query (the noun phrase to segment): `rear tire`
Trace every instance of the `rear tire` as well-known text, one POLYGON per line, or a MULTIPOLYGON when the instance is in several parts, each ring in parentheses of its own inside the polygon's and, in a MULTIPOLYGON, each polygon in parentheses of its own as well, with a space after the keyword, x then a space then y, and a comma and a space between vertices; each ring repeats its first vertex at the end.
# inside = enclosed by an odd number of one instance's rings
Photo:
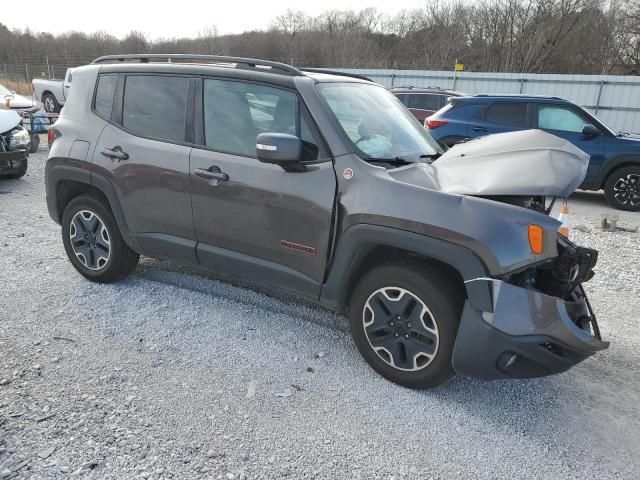
POLYGON ((37 134, 32 134, 31 137, 30 149, 29 151, 30 153, 34 153, 38 150, 40 143, 40 136, 37 134))
POLYGON ((28 167, 28 160, 24 159, 18 171, 14 173, 1 175, 0 176, 1 179, 17 179, 22 177, 26 174, 28 167))
POLYGON ((44 108, 47 113, 59 113, 61 109, 60 105, 54 95, 50 93, 47 93, 42 96, 42 101, 44 108))
POLYGON ((462 307, 461 291, 450 278, 427 264, 402 262, 377 267, 365 274, 355 287, 350 303, 350 327, 356 346, 369 365, 382 376, 395 383, 410 388, 430 388, 444 383, 454 374, 451 359, 462 307))
POLYGON ((611 207, 621 210, 628 211, 640 211, 640 166, 630 166, 617 169, 610 174, 605 183, 604 188, 605 196, 608 203, 611 207))
POLYGON ((110 209, 101 198, 87 194, 83 194, 71 200, 64 211, 62 219, 62 234, 65 250, 71 262, 78 272, 91 281, 102 283, 110 283, 115 282, 130 274, 135 268, 139 259, 139 254, 130 249, 123 239, 110 209))

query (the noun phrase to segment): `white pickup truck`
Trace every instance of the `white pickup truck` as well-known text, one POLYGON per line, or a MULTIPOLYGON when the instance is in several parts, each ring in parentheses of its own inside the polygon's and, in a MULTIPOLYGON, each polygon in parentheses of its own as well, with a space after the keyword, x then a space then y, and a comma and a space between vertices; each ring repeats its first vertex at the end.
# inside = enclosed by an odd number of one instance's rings
POLYGON ((43 105, 46 112, 51 113, 59 113, 65 102, 71 86, 73 69, 69 68, 66 72, 64 80, 33 79, 32 83, 34 95, 43 105))

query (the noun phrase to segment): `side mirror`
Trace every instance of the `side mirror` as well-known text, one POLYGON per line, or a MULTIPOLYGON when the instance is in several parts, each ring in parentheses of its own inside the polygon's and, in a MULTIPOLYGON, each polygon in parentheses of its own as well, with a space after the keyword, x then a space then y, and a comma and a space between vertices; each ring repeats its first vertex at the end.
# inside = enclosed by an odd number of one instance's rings
POLYGON ((583 127, 582 132, 581 132, 584 137, 591 138, 598 136, 602 133, 600 131, 598 128, 591 124, 585 124, 583 127))
POLYGON ((264 163, 278 164, 288 171, 302 160, 302 141, 297 136, 281 133, 260 133, 256 139, 256 150, 258 160, 264 163))

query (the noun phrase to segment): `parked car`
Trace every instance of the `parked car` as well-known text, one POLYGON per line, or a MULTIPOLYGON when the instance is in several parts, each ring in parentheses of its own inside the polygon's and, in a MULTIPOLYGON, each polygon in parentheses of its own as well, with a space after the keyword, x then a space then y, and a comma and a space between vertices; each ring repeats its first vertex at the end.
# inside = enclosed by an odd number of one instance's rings
POLYGON ((418 120, 424 125, 425 119, 447 104, 447 98, 452 97, 463 96, 467 94, 450 90, 442 89, 438 87, 423 87, 404 86, 390 89, 418 120))
POLYGON ((467 139, 496 133, 538 128, 568 140, 591 156, 588 171, 580 188, 586 190, 604 190, 607 201, 614 208, 630 211, 640 211, 640 136, 614 131, 586 110, 564 99, 556 97, 477 95, 452 98, 446 106, 427 119, 427 126, 432 136, 439 141, 450 146, 467 139))
POLYGON ((12 110, 24 117, 34 113, 41 109, 41 105, 32 99, 30 99, 10 90, 4 86, 0 84, 0 110, 12 110))
POLYGON ((30 136, 26 129, 20 125, 21 121, 20 115, 14 111, 0 110, 0 179, 14 179, 19 178, 25 175, 28 167, 28 154, 30 147, 30 136))
POLYGON ((561 223, 548 215, 551 202, 544 196, 565 196, 582 180, 588 157, 571 143, 540 131, 516 132, 471 146, 460 159, 455 148, 445 152, 387 89, 362 79, 331 73, 310 73, 285 64, 233 57, 178 55, 117 55, 102 57, 74 71, 74 86, 58 121, 49 132, 53 142, 45 169, 47 205, 52 219, 61 225, 63 246, 74 268, 92 282, 114 282, 134 271, 140 255, 176 260, 284 290, 349 316, 354 342, 369 365, 387 379, 413 389, 443 384, 454 373, 484 379, 532 377, 562 372, 609 345, 601 340, 595 318, 581 284, 592 277, 597 251, 576 246, 557 232, 561 223), (505 148, 514 161, 504 166, 505 148))
POLYGON ((68 96, 72 81, 73 69, 70 68, 66 71, 64 80, 40 79, 32 79, 33 92, 36 98, 41 101, 47 113, 58 113, 64 105, 68 96))

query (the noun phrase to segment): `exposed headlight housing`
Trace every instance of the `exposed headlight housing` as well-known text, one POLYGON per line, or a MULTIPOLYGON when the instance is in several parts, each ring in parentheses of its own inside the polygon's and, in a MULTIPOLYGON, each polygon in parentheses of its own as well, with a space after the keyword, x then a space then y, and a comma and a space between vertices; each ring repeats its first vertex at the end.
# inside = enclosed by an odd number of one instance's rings
POLYGON ((20 149, 28 149, 30 142, 30 137, 28 132, 23 126, 18 126, 12 130, 9 136, 9 150, 20 149))

